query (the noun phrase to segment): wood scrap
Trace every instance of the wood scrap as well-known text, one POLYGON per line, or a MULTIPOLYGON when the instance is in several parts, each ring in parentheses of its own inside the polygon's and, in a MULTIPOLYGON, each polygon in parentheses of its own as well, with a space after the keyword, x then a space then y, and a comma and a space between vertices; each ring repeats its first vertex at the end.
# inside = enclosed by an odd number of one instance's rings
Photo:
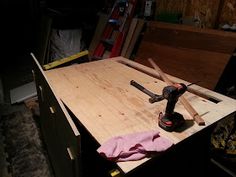
POLYGON ((100 38, 101 34, 102 36, 102 32, 103 32, 109 17, 108 16, 108 15, 101 13, 99 15, 99 19, 95 30, 94 35, 90 44, 89 49, 89 58, 91 58, 91 54, 93 54, 95 49, 99 42, 100 38))
POLYGON ((130 25, 129 30, 127 34, 126 40, 125 41, 121 52, 121 56, 124 56, 124 58, 127 51, 133 36, 133 35, 138 23, 138 19, 137 18, 133 18, 130 25))
POLYGON ((135 47, 136 45, 143 29, 145 25, 145 21, 142 19, 138 19, 137 24, 130 40, 128 47, 121 55, 122 56, 126 57, 124 58, 130 58, 131 60, 132 56, 133 51, 134 53, 135 47))
MULTIPOLYGON (((196 111, 184 97, 185 96, 181 96, 179 99, 182 104, 183 104, 185 108, 190 114, 193 118, 198 124, 199 125, 205 125, 205 122, 196 111)), ((154 68, 160 75, 163 80, 169 85, 172 85, 173 83, 165 74, 159 67, 159 66, 155 64, 155 62, 151 59, 149 58, 148 60, 154 68)))

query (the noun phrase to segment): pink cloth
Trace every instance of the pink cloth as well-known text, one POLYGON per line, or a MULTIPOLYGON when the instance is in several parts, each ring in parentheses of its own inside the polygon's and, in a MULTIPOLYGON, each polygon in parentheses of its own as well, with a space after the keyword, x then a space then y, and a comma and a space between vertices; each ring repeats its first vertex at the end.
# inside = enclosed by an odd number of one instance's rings
POLYGON ((139 160, 154 152, 160 152, 164 151, 173 145, 173 143, 169 140, 163 137, 160 137, 159 132, 160 131, 149 131, 145 132, 141 132, 122 136, 118 136, 110 139, 100 146, 97 150, 98 153, 108 159, 114 161, 118 162, 125 161, 130 161, 139 160))

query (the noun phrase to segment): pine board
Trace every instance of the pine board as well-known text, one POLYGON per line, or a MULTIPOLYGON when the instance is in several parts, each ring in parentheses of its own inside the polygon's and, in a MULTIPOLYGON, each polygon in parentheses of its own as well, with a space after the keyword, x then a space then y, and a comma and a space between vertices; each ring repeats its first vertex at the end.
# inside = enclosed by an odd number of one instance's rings
MULTIPOLYGON (((236 101, 232 99, 195 85, 191 87, 193 92, 203 95, 202 97, 192 93, 188 92, 184 94, 187 99, 206 122, 206 126, 199 126, 195 123, 191 121, 191 117, 181 104, 177 103, 175 111, 181 113, 184 117, 190 121, 182 132, 174 132, 170 133, 160 129, 157 125, 157 116, 159 112, 164 110, 166 105, 166 101, 159 102, 154 104, 148 103, 148 96, 144 94, 129 84, 130 80, 134 80, 152 91, 160 94, 163 87, 167 85, 162 81, 158 79, 158 74, 152 69, 132 61, 126 59, 122 57, 118 57, 111 59, 107 59, 60 68, 50 70, 45 72, 50 82, 56 93, 70 110, 86 128, 99 144, 103 143, 107 140, 115 136, 144 131, 158 129, 163 137, 168 138, 176 144, 232 113, 236 111, 236 101), (217 104, 203 97, 212 98, 219 100, 217 104)), ((129 162, 121 162, 117 164, 126 174, 149 159, 147 158, 139 161, 129 162)), ((169 76, 172 81, 178 82, 189 83, 174 77, 169 76)))

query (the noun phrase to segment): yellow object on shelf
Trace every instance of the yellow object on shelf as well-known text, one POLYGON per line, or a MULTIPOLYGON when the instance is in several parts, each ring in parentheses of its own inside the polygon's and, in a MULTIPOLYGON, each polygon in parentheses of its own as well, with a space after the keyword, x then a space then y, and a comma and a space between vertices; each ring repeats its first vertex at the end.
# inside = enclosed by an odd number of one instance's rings
POLYGON ((43 68, 46 70, 54 68, 60 65, 68 62, 83 56, 88 55, 89 52, 87 51, 89 50, 85 50, 85 51, 80 52, 76 54, 70 56, 59 60, 54 61, 45 65, 43 65, 43 68))

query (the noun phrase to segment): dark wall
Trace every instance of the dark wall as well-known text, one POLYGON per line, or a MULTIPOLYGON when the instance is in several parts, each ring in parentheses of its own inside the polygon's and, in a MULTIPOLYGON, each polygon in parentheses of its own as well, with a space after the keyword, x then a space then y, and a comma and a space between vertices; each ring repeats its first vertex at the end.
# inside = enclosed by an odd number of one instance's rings
POLYGON ((43 14, 48 13, 54 16, 54 25, 60 28, 76 28, 82 26, 91 30, 95 27, 96 23, 96 16, 97 12, 103 9, 106 0, 95 0, 91 1, 87 0, 24 0, 1 0, 0 4, 2 21, 3 33, 1 34, 3 39, 2 57, 5 63, 9 64, 21 62, 22 63, 24 59, 37 45, 37 37, 39 33, 40 25, 40 19, 43 14))
POLYGON ((34 19, 34 12, 31 6, 31 4, 28 0, 14 1, 6 1, 6 0, 1 4, 3 15, 3 24, 4 48, 3 53, 6 57, 10 54, 13 56, 22 55, 30 47, 33 41, 33 27, 35 22, 34 19))

